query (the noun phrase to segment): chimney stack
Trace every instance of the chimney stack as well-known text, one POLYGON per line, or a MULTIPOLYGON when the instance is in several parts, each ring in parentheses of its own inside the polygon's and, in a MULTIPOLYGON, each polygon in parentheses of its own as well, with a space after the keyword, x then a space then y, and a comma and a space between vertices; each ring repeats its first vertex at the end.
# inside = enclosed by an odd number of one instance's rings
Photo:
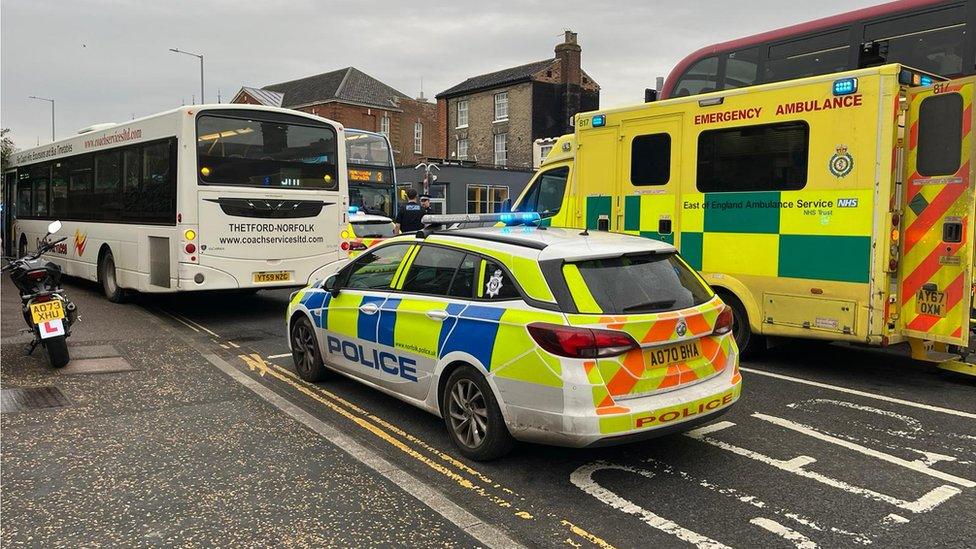
POLYGON ((581 105, 582 83, 581 56, 581 48, 577 42, 577 33, 566 29, 564 42, 556 45, 554 50, 556 59, 559 60, 560 70, 560 80, 559 85, 562 107, 563 133, 571 133, 573 129, 570 124, 570 120, 580 111, 581 105))

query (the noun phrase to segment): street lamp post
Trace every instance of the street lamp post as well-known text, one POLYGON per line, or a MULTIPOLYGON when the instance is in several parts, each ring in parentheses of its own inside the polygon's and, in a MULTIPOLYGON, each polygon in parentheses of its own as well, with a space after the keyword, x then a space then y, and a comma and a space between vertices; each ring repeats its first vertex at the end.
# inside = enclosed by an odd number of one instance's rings
POLYGON ((52 142, 55 141, 55 101, 52 99, 35 96, 29 96, 30 99, 40 100, 49 102, 51 105, 51 113, 52 135, 52 142))
POLYGON ((192 56, 198 58, 200 62, 200 81, 201 91, 200 95, 201 99, 201 104, 205 104, 204 93, 204 54, 199 54, 193 53, 181 50, 177 48, 170 48, 169 51, 183 54, 192 56))

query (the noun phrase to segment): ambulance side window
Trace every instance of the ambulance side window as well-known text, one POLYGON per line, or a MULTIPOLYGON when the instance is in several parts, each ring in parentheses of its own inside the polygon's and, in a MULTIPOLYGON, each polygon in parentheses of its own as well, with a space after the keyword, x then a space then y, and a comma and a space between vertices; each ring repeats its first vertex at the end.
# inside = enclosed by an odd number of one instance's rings
POLYGON ((697 181, 696 185, 699 192, 731 192, 799 190, 806 186, 809 148, 809 125, 802 121, 755 125, 704 131, 698 137, 697 181))
POLYGON ((666 185, 670 179, 671 137, 668 133, 658 133, 637 136, 632 140, 631 161, 631 183, 636 186, 659 185, 666 185))
POLYGON ((924 98, 919 108, 917 168, 921 176, 948 175, 956 174, 960 166, 962 154, 963 97, 959 93, 947 93, 924 98))
POLYGON ((569 167, 558 167, 545 172, 538 176, 523 199, 513 210, 520 212, 537 212, 543 218, 555 216, 560 210, 565 192, 569 171, 569 167))
POLYGON ((344 288, 360 290, 389 290, 394 276, 409 247, 409 244, 400 244, 398 245, 382 246, 364 254, 348 267, 348 272, 344 272, 339 276, 345 280, 340 286, 344 288))

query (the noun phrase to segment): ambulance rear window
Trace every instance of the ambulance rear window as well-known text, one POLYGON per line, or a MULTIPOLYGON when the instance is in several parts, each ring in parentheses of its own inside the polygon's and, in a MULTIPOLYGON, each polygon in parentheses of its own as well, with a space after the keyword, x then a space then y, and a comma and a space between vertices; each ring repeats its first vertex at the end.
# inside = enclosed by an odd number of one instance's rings
POLYGON ((917 170, 921 176, 951 175, 956 173, 960 167, 962 151, 963 99, 959 93, 947 93, 932 96, 924 99, 919 108, 917 170))
POLYGON ((604 313, 619 314, 632 314, 662 312, 682 309, 702 304, 710 300, 713 294, 690 268, 673 253, 664 254, 649 253, 645 254, 632 254, 620 257, 589 260, 574 263, 594 300, 604 313))

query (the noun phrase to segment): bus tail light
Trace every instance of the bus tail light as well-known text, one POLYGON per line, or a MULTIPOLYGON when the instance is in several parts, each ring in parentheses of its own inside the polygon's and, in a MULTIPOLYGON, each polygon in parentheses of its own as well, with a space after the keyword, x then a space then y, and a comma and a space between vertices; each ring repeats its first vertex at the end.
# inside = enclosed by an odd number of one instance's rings
POLYGON ((348 241, 345 241, 341 242, 340 247, 343 251, 349 251, 350 247, 350 243, 348 241))
POLYGON ((191 254, 195 253, 196 249, 196 247, 194 243, 191 242, 186 244, 185 249, 185 250, 187 254, 191 254))

